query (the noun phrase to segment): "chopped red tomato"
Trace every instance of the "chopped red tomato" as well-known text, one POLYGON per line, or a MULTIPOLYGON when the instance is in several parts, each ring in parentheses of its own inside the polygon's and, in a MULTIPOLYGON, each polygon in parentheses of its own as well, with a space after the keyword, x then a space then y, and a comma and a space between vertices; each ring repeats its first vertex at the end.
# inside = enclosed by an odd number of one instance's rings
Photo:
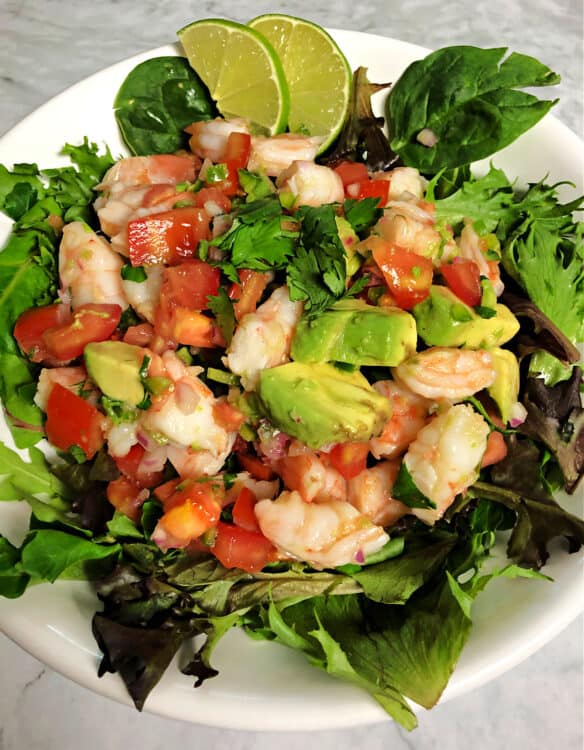
POLYGON ((260 533, 246 530, 237 526, 219 522, 217 526, 217 536, 211 551, 225 568, 239 568, 251 573, 258 572, 268 563, 276 560, 276 550, 270 541, 260 533))
POLYGON ((106 492, 107 499, 113 505, 115 509, 128 517, 135 522, 139 521, 141 513, 140 509, 148 493, 139 485, 126 476, 122 476, 115 480, 109 482, 106 492))
POLYGON ((50 392, 47 403, 45 430, 49 442, 59 450, 68 450, 73 446, 79 446, 90 460, 103 444, 102 425, 103 417, 95 407, 60 384, 55 382, 50 392))
POLYGON ((174 265, 194 256, 201 239, 210 239, 210 217, 205 210, 200 208, 184 207, 161 212, 132 220, 128 224, 128 243, 131 262, 134 266, 163 263, 174 265))
POLYGON ((164 504, 174 493, 177 487, 183 480, 179 477, 174 479, 170 480, 155 488, 154 494, 158 500, 164 504))
POLYGON ((251 137, 249 134, 240 132, 232 132, 228 137, 224 153, 219 161, 232 164, 237 168, 246 168, 251 151, 251 137))
POLYGON ((134 345, 145 347, 149 346, 154 335, 154 327, 149 323, 142 323, 135 326, 128 327, 123 337, 123 342, 134 345))
POLYGON ((68 322, 71 318, 71 313, 67 305, 61 304, 53 304, 46 306, 27 310, 20 315, 14 327, 14 336, 21 350, 34 362, 42 362, 51 357, 42 334, 49 329, 61 326, 68 322))
POLYGON ((50 355, 61 361, 68 361, 82 355, 87 343, 104 341, 110 338, 120 321, 122 309, 118 304, 87 304, 81 306, 74 311, 71 321, 63 325, 46 330, 43 335, 43 339, 50 355))
POLYGON ((349 480, 353 478, 366 468, 367 457, 369 452, 369 448, 368 443, 350 442, 336 444, 333 448, 327 455, 332 466, 342 475, 344 479, 349 480))
POLYGON ((361 183, 369 179, 369 176, 366 164, 348 161, 342 161, 334 169, 341 179, 345 188, 349 185, 357 183, 361 183))
POLYGON ((358 183, 357 199, 361 200, 365 198, 379 198, 379 206, 385 206, 388 200, 390 183, 386 180, 370 180, 368 179, 358 183))
POLYGON ((225 171, 226 176, 222 179, 218 181, 207 182, 207 184, 211 185, 222 192, 227 196, 234 196, 239 192, 240 188, 237 163, 231 162, 223 162, 222 165, 225 171))
MULTIPOLYGON (((195 203, 196 207, 205 208, 207 203, 215 204, 220 209, 222 213, 229 213, 231 209, 231 202, 228 196, 217 187, 204 187, 194 194, 195 203)), ((209 214, 213 214, 213 211, 209 210, 209 214)))
POLYGON ((271 278, 269 273, 254 271, 247 269, 243 269, 238 272, 240 280, 240 284, 232 284, 229 293, 230 298, 234 300, 234 313, 237 321, 240 321, 244 315, 255 311, 258 303, 262 296, 271 278))
POLYGON ((255 496, 249 488, 244 487, 240 492, 233 507, 233 520, 236 525, 248 531, 256 532, 260 532, 260 528, 254 510, 256 502, 255 496))
POLYGON ((452 264, 444 264, 440 266, 440 272, 450 290, 463 302, 472 307, 480 304, 482 294, 481 290, 480 275, 480 270, 478 264, 471 260, 459 258, 452 264))
POLYGON ((226 430, 231 432, 238 431, 245 421, 246 417, 241 411, 226 401, 216 400, 213 405, 213 415, 214 421, 220 425, 226 430))
POLYGON ((391 243, 379 237, 370 237, 366 242, 367 248, 371 250, 373 258, 381 270, 391 293, 399 307, 409 310, 428 296, 433 276, 433 268, 430 260, 391 243))
POLYGON ((175 304, 193 310, 205 310, 208 306, 208 296, 217 296, 220 283, 220 270, 198 259, 191 259, 169 268, 165 268, 163 274, 163 284, 161 290, 161 296, 165 296, 175 304))
POLYGON ((200 312, 181 307, 176 307, 172 312, 172 324, 170 336, 175 342, 185 345, 207 348, 225 345, 219 329, 213 319, 208 317, 200 312))
MULTIPOLYGON (((157 525, 173 540, 172 546, 184 547, 217 524, 221 511, 221 503, 224 493, 224 486, 208 481, 185 480, 176 484, 174 491, 163 500, 164 512, 157 525)), ((155 495, 160 496, 158 487, 155 495)))
POLYGON ((237 456, 239 462, 244 470, 249 472, 252 477, 259 480, 264 480, 268 481, 273 479, 275 475, 271 468, 256 456, 244 453, 238 453, 237 456))
POLYGON ((481 469, 499 462, 505 458, 508 450, 504 438, 503 434, 494 430, 489 435, 487 441, 487 446, 481 462, 481 469))
POLYGON ((120 472, 133 481, 141 487, 150 488, 154 487, 160 483, 163 475, 163 471, 151 471, 142 463, 145 455, 145 450, 140 444, 135 444, 125 456, 119 457, 115 457, 114 460, 120 472))

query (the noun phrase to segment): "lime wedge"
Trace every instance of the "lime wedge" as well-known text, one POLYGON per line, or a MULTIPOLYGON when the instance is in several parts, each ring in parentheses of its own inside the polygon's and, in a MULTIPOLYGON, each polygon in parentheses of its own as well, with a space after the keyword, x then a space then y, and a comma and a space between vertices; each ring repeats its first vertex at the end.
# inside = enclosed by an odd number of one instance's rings
POLYGON ((324 151, 334 140, 340 131, 346 116, 351 92, 352 72, 348 62, 336 43, 326 31, 317 25, 305 20, 282 14, 266 14, 255 18, 249 22, 249 26, 263 35, 272 44, 282 63, 290 92, 290 110, 288 118, 288 130, 326 138, 320 148, 320 152, 324 151))
POLYGON ((253 132, 271 135, 281 132, 286 128, 289 108, 289 93, 282 65, 272 46, 261 34, 247 26, 221 19, 206 19, 189 24, 177 32, 190 64, 206 85, 220 112, 225 118, 242 117, 248 119, 253 132))

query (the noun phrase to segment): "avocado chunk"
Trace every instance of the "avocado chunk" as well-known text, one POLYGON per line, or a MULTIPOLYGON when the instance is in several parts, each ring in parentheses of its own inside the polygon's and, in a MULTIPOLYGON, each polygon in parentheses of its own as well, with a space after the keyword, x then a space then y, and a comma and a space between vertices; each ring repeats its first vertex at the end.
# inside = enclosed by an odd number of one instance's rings
POLYGON ((84 353, 85 361, 89 375, 103 393, 110 398, 134 405, 140 404, 146 396, 140 375, 140 370, 145 354, 142 348, 118 341, 107 341, 87 344, 84 353))
POLYGON ((336 216, 335 221, 337 226, 338 236, 342 244, 345 251, 346 272, 348 277, 354 275, 361 265, 362 258, 356 249, 359 239, 351 224, 343 217, 336 216))
POLYGON ((519 322, 507 307, 501 304, 495 304, 493 308, 495 314, 491 317, 482 317, 471 307, 465 304, 452 292, 446 287, 433 285, 427 298, 413 308, 412 312, 416 320, 418 333, 428 346, 460 346, 474 349, 496 347, 510 340, 519 331, 519 322))
POLYGON ((291 347, 291 356, 294 360, 308 363, 334 361, 361 366, 396 366, 413 353, 416 349, 417 336, 415 320, 410 314, 398 308, 371 306, 360 300, 345 300, 337 303, 316 318, 302 317, 297 325, 291 347))
POLYGON ((491 386, 487 388, 488 392, 498 406, 502 418, 505 423, 509 422, 512 407, 518 398, 520 379, 519 364, 513 353, 508 350, 502 349, 497 347, 490 350, 492 361, 492 365, 495 370, 496 374, 495 380, 491 386))
POLYGON ((329 364, 318 364, 308 365, 297 361, 261 371, 258 393, 262 405, 271 422, 279 429, 315 449, 328 444, 350 441, 365 441, 380 433, 391 414, 391 402, 376 392, 361 373, 343 371, 329 364))

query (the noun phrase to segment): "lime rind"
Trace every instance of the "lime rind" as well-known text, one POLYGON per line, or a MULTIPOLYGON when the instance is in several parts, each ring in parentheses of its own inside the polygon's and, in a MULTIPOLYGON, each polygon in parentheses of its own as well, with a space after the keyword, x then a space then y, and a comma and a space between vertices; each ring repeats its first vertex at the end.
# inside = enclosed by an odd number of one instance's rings
POLYGON ((237 116, 247 118, 253 131, 271 135, 283 132, 288 124, 290 100, 287 82, 282 64, 272 45, 262 34, 247 26, 223 19, 204 19, 185 26, 177 32, 190 64, 206 85, 220 112, 225 116, 237 116))
POLYGON ((337 137, 345 121, 351 95, 352 73, 349 63, 337 44, 328 32, 316 24, 297 17, 283 14, 263 14, 251 20, 247 25, 259 31, 271 42, 282 63, 290 91, 290 112, 287 126, 293 132, 304 132, 325 137, 318 153, 325 151, 337 137))

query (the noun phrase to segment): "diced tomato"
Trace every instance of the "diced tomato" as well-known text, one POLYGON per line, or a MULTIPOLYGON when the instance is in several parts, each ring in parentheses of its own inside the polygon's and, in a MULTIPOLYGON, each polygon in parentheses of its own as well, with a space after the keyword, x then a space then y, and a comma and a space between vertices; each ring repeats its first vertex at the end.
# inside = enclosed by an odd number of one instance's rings
POLYGON ((161 212, 132 220, 128 224, 128 241, 130 260, 133 266, 164 263, 174 265, 194 256, 201 239, 210 239, 210 217, 203 208, 184 207, 161 212))
POLYGON ((369 179, 358 183, 357 199, 361 200, 365 198, 379 198, 379 206, 384 207, 388 200, 390 183, 386 180, 370 180, 369 179))
POLYGON ((236 525, 248 531, 260 532, 260 528, 256 518, 254 509, 257 501, 252 491, 245 486, 240 492, 233 507, 233 520, 236 525))
POLYGON ((95 407, 60 384, 55 382, 50 392, 47 403, 45 430, 49 442, 58 449, 67 450, 76 445, 80 447, 89 459, 93 457, 103 444, 102 423, 103 417, 95 407))
POLYGON ((240 280, 240 284, 232 284, 229 293, 230 298, 234 300, 234 313, 237 321, 240 321, 244 315, 255 311, 258 303, 262 296, 269 282, 271 277, 269 273, 254 271, 247 269, 243 269, 238 272, 240 280))
POLYGON ((198 505, 186 502, 168 509, 159 520, 158 525, 173 540, 172 547, 184 547, 209 529, 213 526, 206 512, 198 505))
POLYGON ((220 270, 198 259, 192 259, 169 268, 165 268, 163 274, 163 282, 161 293, 175 304, 193 310, 205 310, 208 306, 208 296, 217 296, 220 283, 220 270))
POLYGON ((369 450, 368 443, 350 442, 336 444, 333 448, 327 455, 332 466, 342 475, 344 479, 349 480, 355 477, 365 469, 369 450))
POLYGON ((174 493, 177 487, 183 480, 179 476, 178 478, 172 479, 159 486, 154 489, 154 494, 159 501, 164 505, 174 493))
POLYGON ((61 326, 48 329, 43 335, 43 339, 50 355, 61 361, 67 361, 82 355, 87 343, 104 341, 110 338, 120 321, 122 309, 118 304, 87 304, 81 306, 74 311, 71 321, 61 326))
POLYGON ((219 161, 232 165, 237 169, 246 167, 248 162, 251 151, 251 137, 248 133, 232 132, 228 137, 224 153, 219 161))
POLYGON ((20 315, 14 327, 14 336, 21 350, 34 362, 41 362, 47 360, 50 356, 42 334, 49 329, 59 327, 67 323, 71 318, 71 312, 67 305, 61 304, 54 304, 46 306, 27 310, 20 315))
POLYGON ((256 479, 268 481, 273 479, 275 475, 271 468, 256 456, 244 453, 238 453, 237 456, 239 462, 244 470, 249 472, 252 477, 256 479))
MULTIPOLYGON (((174 540, 172 546, 184 547, 206 531, 215 526, 219 519, 221 511, 221 503, 224 493, 223 485, 207 481, 184 480, 176 484, 173 492, 163 499, 164 514, 159 521, 160 528, 174 540)), ((159 497, 161 488, 154 493, 159 497)))
POLYGON ((391 293, 399 307, 409 310, 428 296, 433 276, 433 269, 431 260, 405 249, 379 237, 370 237, 367 241, 367 248, 371 250, 373 258, 381 270, 391 293))
POLYGON ((214 402, 213 407, 213 415, 214 421, 220 425, 226 430, 231 432, 238 431, 245 421, 246 417, 241 411, 226 401, 219 400, 214 402))
POLYGON ((508 450, 504 438, 503 434, 494 430, 489 435, 487 441, 487 446, 481 462, 481 469, 499 462, 505 458, 508 450))
POLYGON ((141 445, 135 444, 125 456, 119 457, 115 457, 114 460, 121 473, 142 487, 151 488, 159 484, 163 475, 163 471, 150 471, 146 468, 142 464, 146 451, 141 445))
POLYGON ((224 344, 217 326, 212 319, 200 312, 181 307, 176 307, 172 313, 172 326, 170 335, 173 340, 180 344, 208 348, 218 346, 224 344))
MULTIPOLYGON (((204 187, 194 194, 195 205, 201 208, 206 208, 206 203, 212 203, 219 207, 222 213, 229 213, 231 209, 231 202, 228 196, 217 187, 204 187)), ((211 214, 214 212, 210 211, 208 212, 211 214)))
POLYGON ((217 526, 217 536, 211 551, 225 568, 240 568, 247 572, 253 573, 261 570, 268 563, 276 560, 276 550, 270 541, 260 533, 246 530, 237 526, 219 522, 217 526))
POLYGON ((369 179, 368 171, 366 165, 362 163, 347 161, 342 161, 334 169, 341 179, 345 188, 349 185, 363 182, 369 179))
POLYGON ((140 517, 140 509, 148 494, 142 487, 126 476, 122 476, 115 480, 109 482, 106 492, 107 499, 114 507, 114 508, 128 517, 136 523, 140 517))
POLYGON ((478 264, 471 260, 459 258, 452 264, 441 264, 440 271, 450 290, 466 304, 472 307, 480 304, 482 293, 481 294, 480 271, 478 264))
POLYGON ((216 182, 208 183, 207 184, 211 185, 222 192, 227 196, 234 196, 239 192, 240 188, 237 163, 233 162, 222 162, 223 165, 226 171, 227 176, 223 179, 216 182))

